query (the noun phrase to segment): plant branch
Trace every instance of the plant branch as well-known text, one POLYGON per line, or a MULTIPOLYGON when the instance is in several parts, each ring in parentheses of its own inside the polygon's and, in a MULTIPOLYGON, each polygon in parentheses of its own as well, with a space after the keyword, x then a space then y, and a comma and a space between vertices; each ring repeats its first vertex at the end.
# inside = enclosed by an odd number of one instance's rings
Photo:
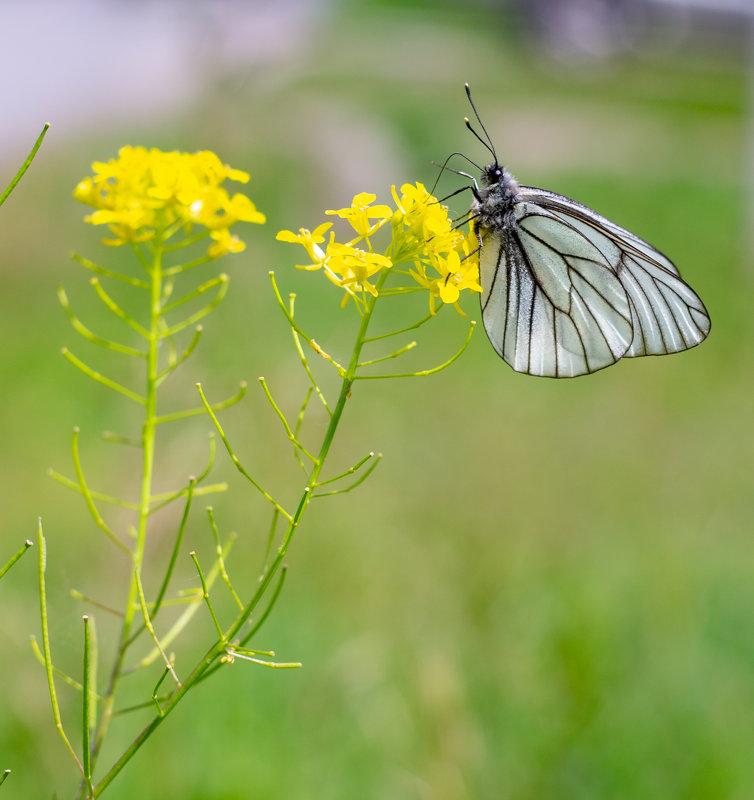
POLYGON ((81 774, 85 775, 83 766, 71 744, 65 732, 62 722, 55 686, 49 636, 48 616, 45 575, 46 563, 46 542, 43 534, 41 518, 38 524, 38 540, 39 550, 38 567, 40 610, 44 661, 51 704, 55 726, 65 745, 81 774))
POLYGON ((0 567, 0 580, 8 571, 24 554, 33 544, 28 538, 21 547, 1 569, 0 567))
POLYGON ((0 196, 0 205, 2 205, 19 182, 30 166, 39 149, 46 134, 50 126, 49 122, 44 124, 43 128, 28 156, 14 177, 0 196))

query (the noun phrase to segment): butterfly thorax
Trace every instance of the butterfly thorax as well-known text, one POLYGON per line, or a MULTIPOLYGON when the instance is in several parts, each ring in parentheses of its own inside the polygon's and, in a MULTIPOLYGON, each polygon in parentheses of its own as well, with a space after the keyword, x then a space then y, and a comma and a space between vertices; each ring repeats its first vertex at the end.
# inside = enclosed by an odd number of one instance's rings
POLYGON ((475 197, 471 210, 478 228, 485 230, 503 230, 514 224, 512 213, 521 189, 514 177, 503 167, 496 163, 486 167, 481 176, 481 185, 474 190, 475 197))

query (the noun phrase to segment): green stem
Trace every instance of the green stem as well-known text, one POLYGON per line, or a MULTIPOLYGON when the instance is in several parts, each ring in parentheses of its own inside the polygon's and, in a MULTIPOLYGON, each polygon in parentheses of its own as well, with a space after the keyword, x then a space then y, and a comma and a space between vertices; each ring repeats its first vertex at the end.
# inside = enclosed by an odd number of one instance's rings
POLYGON ((46 559, 46 543, 42 528, 41 517, 38 522, 38 566, 40 613, 42 633, 43 655, 53 716, 56 728, 83 777, 84 768, 69 740, 63 726, 54 680, 54 667, 52 663, 49 634, 47 598, 45 577, 46 559))
MULTIPOLYGON (((158 355, 161 336, 160 322, 163 309, 161 303, 163 275, 162 268, 162 239, 157 235, 152 253, 153 258, 150 274, 150 304, 147 357, 146 381, 144 399, 145 412, 141 438, 143 453, 141 491, 139 503, 136 541, 132 556, 132 572, 118 649, 103 703, 98 728, 95 736, 92 755, 92 765, 93 769, 112 716, 116 689, 120 679, 134 618, 138 608, 139 580, 146 542, 154 464, 155 434, 157 421, 156 406, 156 395, 159 373, 158 355)), ((100 793, 96 788, 94 797, 100 793)))
POLYGON ((29 155, 0 197, 0 205, 2 205, 28 169, 36 154, 49 127, 49 123, 45 123, 42 130, 33 147, 29 155))
POLYGON ((89 616, 83 615, 84 627, 84 659, 82 689, 82 756, 86 793, 90 798, 92 794, 90 733, 92 729, 92 721, 94 710, 92 703, 95 691, 93 679, 95 672, 92 654, 92 639, 89 616))
MULTIPOLYGON (((312 467, 295 513, 289 520, 289 525, 281 545, 273 559, 263 572, 253 596, 223 636, 219 636, 217 640, 162 708, 160 713, 147 725, 113 765, 95 788, 95 797, 100 796, 103 791, 115 778, 131 759, 142 745, 168 716, 190 689, 194 687, 217 658, 222 655, 228 642, 233 641, 258 605, 281 566, 296 531, 311 500, 311 488, 317 484, 356 378, 360 357, 377 298, 369 294, 348 366, 343 370, 341 389, 315 462, 312 467)), ((378 293, 389 273, 385 270, 376 283, 378 293)), ((147 397, 147 407, 149 410, 149 391, 147 397)))
MULTIPOLYGON (((257 589, 252 598, 226 634, 226 641, 232 641, 238 633, 260 601, 283 561, 298 526, 312 497, 311 487, 316 486, 324 465, 347 402, 351 395, 359 365, 359 358, 367 337, 367 332, 378 297, 369 294, 348 366, 343 370, 340 394, 334 408, 317 457, 308 477, 308 481, 281 545, 274 558, 261 577, 257 589)), ((385 269, 375 285, 378 294, 389 273, 385 269)))
POLYGON ((34 544, 29 540, 27 539, 24 544, 11 558, 4 566, 0 568, 0 578, 2 578, 5 574, 23 555, 34 544))

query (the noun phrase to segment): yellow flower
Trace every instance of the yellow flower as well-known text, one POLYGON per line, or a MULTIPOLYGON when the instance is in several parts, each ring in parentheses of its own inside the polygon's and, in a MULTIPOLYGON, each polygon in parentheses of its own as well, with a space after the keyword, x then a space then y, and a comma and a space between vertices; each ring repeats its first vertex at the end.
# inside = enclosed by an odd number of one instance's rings
POLYGON ((208 248, 208 255, 213 259, 229 253, 235 253, 243 251, 246 247, 245 243, 236 236, 231 234, 226 227, 220 230, 212 231, 210 236, 216 242, 208 248))
POLYGON ((119 151, 117 159, 92 164, 94 175, 80 182, 74 192, 74 198, 96 210, 85 221, 108 225, 115 238, 105 240, 107 244, 118 245, 149 240, 159 232, 167 236, 181 229, 188 233, 194 225, 201 225, 217 235, 209 250, 210 256, 243 250, 243 244, 238 238, 229 234, 228 229, 237 221, 262 223, 266 220, 248 197, 239 193, 232 195, 221 185, 226 179, 244 183, 249 180, 248 174, 223 164, 215 153, 204 151, 192 154, 126 146, 119 151))
POLYGON ((398 196, 394 185, 391 189, 397 208, 392 220, 393 232, 393 256, 396 262, 428 258, 434 253, 448 252, 461 245, 464 237, 462 233, 455 229, 447 213, 447 207, 441 205, 426 189, 422 183, 414 185, 406 184, 401 187, 402 196, 398 196))
POLYGON ((436 252, 432 253, 427 262, 416 261, 411 274, 418 283, 429 291, 430 314, 435 314, 438 300, 445 304, 453 304, 458 312, 465 317, 463 312, 457 304, 463 289, 481 293, 482 289, 479 283, 478 253, 478 244, 475 235, 472 231, 461 243, 460 249, 451 250, 446 255, 436 252), (439 277, 426 273, 429 266, 439 277))
POLYGON ((300 228, 298 234, 285 230, 279 231, 276 236, 276 240, 301 244, 306 250, 313 263, 305 266, 297 265, 298 269, 318 269, 323 265, 325 258, 325 253, 318 245, 324 242, 324 234, 332 225, 332 223, 323 223, 312 232, 304 228, 300 228))
POLYGON ((376 194, 361 193, 354 196, 351 207, 335 210, 326 210, 326 215, 336 215, 348 221, 360 238, 367 238, 381 227, 394 213, 388 205, 381 205, 370 207, 376 198, 376 194), (376 223, 371 223, 370 219, 378 219, 376 223))
POLYGON ((327 248, 326 265, 329 271, 339 278, 339 284, 351 292, 365 290, 377 297, 377 291, 368 279, 382 270, 392 268, 392 260, 386 256, 370 252, 345 244, 341 244, 331 241, 327 248))
POLYGON ((447 258, 440 257, 433 264, 442 276, 434 282, 434 288, 444 304, 456 304, 463 289, 481 293, 482 289, 478 281, 478 267, 471 259, 461 260, 458 250, 450 251, 447 258))
MULTIPOLYGON (((345 243, 336 242, 333 231, 327 244, 323 249, 324 235, 331 227, 331 223, 326 223, 310 231, 302 227, 297 234, 287 230, 277 233, 277 240, 300 244, 306 249, 312 263, 296 266, 300 269, 315 270, 322 269, 330 281, 346 290, 345 303, 349 297, 364 292, 377 296, 376 282, 371 279, 398 264, 409 263, 414 267, 399 274, 409 275, 429 293, 430 310, 434 315, 438 303, 452 304, 462 313, 457 304, 462 290, 481 292, 478 280, 478 242, 473 231, 467 236, 455 228, 446 208, 433 197, 421 183, 402 185, 400 197, 393 185, 392 192, 397 210, 393 211, 388 206, 372 205, 376 198, 374 194, 362 193, 355 196, 350 207, 325 213, 348 220, 358 236, 345 243), (384 254, 372 252, 369 239, 389 218, 391 222, 392 239, 384 254), (360 249, 354 246, 364 238, 369 250, 360 249)), ((391 283, 391 292, 411 291, 410 287, 395 287, 391 283)))

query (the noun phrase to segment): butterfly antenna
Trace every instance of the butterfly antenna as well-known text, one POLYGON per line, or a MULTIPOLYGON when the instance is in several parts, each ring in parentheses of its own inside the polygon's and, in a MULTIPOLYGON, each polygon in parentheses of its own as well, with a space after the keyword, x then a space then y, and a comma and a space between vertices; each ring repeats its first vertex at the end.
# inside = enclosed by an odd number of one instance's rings
POLYGON ((443 163, 442 165, 432 161, 431 163, 441 168, 437 178, 431 189, 430 194, 434 194, 435 190, 444 171, 448 171, 469 178, 476 186, 476 179, 467 173, 448 167, 448 163, 450 159, 456 156, 460 156, 481 172, 482 168, 463 153, 455 152, 449 155, 443 163))
POLYGON ((498 160, 491 138, 482 121, 472 98, 470 87, 466 82, 465 88, 468 99, 478 122, 488 141, 484 140, 471 125, 468 118, 463 118, 467 127, 483 146, 487 148, 493 156, 496 165, 498 160))

